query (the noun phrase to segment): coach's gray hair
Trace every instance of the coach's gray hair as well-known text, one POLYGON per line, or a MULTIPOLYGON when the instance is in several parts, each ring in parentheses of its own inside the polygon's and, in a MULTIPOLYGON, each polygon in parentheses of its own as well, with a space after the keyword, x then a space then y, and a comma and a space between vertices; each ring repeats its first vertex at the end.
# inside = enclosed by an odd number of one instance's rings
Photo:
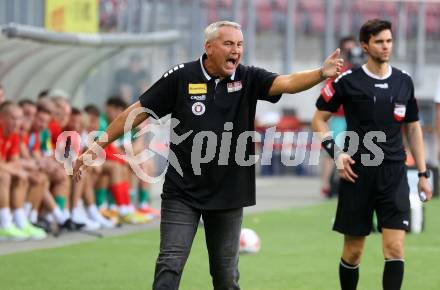
POLYGON ((241 25, 235 22, 229 21, 219 21, 217 22, 212 23, 205 28, 204 32, 205 44, 208 40, 209 41, 218 37, 219 33, 219 28, 225 26, 232 27, 236 29, 241 31, 241 25))

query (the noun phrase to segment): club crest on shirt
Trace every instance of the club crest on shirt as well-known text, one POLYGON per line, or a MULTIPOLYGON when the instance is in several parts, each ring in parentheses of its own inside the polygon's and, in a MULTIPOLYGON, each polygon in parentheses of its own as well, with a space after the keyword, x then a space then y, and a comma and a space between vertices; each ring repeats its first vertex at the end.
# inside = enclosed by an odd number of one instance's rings
POLYGON ((200 102, 197 102, 192 105, 192 110, 193 114, 198 116, 204 114, 204 113, 206 109, 205 104, 204 104, 200 102))
POLYGON ((241 81, 235 81, 237 82, 227 83, 227 89, 228 93, 236 92, 241 90, 242 89, 242 85, 241 81))
POLYGON ((403 104, 396 103, 395 105, 394 112, 394 116, 395 120, 399 121, 399 122, 403 120, 406 114, 406 106, 403 104))

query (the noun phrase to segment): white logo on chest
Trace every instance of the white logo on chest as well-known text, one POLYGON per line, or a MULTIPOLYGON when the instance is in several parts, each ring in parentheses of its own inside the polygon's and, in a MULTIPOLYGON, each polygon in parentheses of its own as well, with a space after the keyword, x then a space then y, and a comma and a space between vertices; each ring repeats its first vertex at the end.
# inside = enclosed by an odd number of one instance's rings
POLYGON ((388 89, 388 83, 385 83, 381 84, 375 84, 375 87, 383 89, 388 89))
POLYGON ((206 100, 206 95, 193 95, 189 98, 192 100, 202 101, 206 100))

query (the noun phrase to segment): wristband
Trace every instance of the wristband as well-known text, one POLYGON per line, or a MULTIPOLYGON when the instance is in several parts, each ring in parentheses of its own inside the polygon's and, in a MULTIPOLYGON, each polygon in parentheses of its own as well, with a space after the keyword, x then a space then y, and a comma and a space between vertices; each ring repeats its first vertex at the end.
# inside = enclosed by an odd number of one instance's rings
POLYGON ((320 71, 320 76, 322 80, 328 79, 327 78, 324 74, 323 68, 321 66, 320 71))
POLYGON ((336 145, 335 140, 331 137, 327 137, 321 143, 324 149, 331 157, 333 159, 338 156, 342 153, 342 150, 336 145))

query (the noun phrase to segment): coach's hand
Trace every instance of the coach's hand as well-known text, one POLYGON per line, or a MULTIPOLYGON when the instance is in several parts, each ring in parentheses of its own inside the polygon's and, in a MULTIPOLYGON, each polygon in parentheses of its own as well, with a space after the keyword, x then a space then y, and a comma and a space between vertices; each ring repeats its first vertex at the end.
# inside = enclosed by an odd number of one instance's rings
POLYGON ((426 177, 420 177, 418 183, 418 192, 424 192, 426 196, 426 201, 424 202, 431 200, 432 198, 432 189, 426 177))
POLYGON ((79 182, 80 181, 82 176, 82 172, 84 169, 84 163, 83 159, 84 154, 82 154, 76 161, 73 170, 73 179, 75 182, 79 182))
POLYGON ((350 182, 354 183, 356 178, 358 178, 358 175, 354 173, 354 172, 351 167, 355 162, 351 157, 351 156, 345 153, 342 153, 337 156, 336 162, 336 166, 338 170, 339 176, 343 179, 350 182))
POLYGON ((335 77, 339 75, 340 75, 344 62, 344 60, 338 56, 340 56, 340 49, 338 48, 325 60, 321 69, 321 74, 323 78, 335 77))

